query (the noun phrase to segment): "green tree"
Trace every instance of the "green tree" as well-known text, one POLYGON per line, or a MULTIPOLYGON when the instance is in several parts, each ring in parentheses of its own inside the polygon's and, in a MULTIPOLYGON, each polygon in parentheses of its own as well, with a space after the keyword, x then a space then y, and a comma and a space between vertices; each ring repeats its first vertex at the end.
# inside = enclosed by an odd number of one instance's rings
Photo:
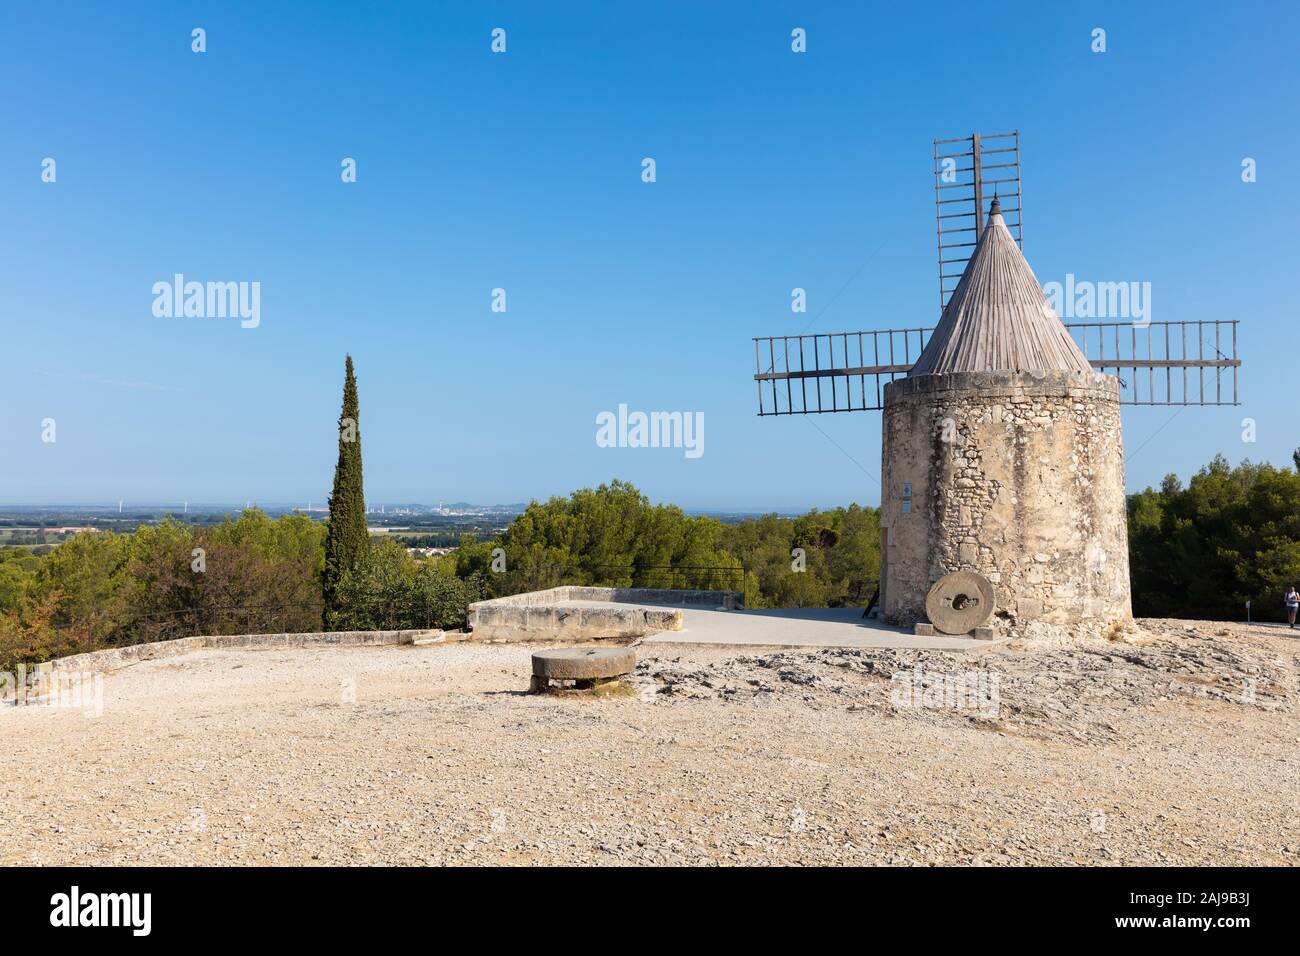
POLYGON ((359 426, 359 401, 352 360, 350 354, 346 358, 342 408, 339 420, 338 455, 332 492, 329 499, 329 512, 322 579, 326 624, 328 628, 330 612, 339 610, 339 587, 344 576, 361 568, 366 562, 369 551, 369 538, 366 523, 362 471, 362 457, 359 426))
POLYGON ((57 594, 52 620, 55 626, 88 625, 98 637, 110 636, 122 612, 123 572, 134 536, 119 536, 109 532, 88 533, 76 535, 43 557, 30 598, 40 602, 57 594))
POLYGON ((96 645, 87 627, 70 627, 56 628, 52 622, 59 596, 56 592, 34 601, 21 612, 0 611, 0 675, 15 673, 20 665, 28 665, 93 649, 96 645))
POLYGON ((725 526, 719 538, 721 546, 745 565, 745 605, 752 608, 765 607, 858 606, 866 604, 879 580, 879 510, 855 505, 829 511, 812 511, 796 518, 785 518, 771 514, 725 526), (795 561, 795 548, 803 551, 800 561, 795 561))
POLYGON ((1254 619, 1281 619, 1282 597, 1288 585, 1300 584, 1300 472, 1246 461, 1234 468, 1220 455, 1183 485, 1170 475, 1158 491, 1149 489, 1129 497, 1129 538, 1133 604, 1136 615, 1236 620, 1244 616, 1244 603, 1250 600, 1254 619))
POLYGON ((338 606, 330 615, 330 626, 337 630, 384 630, 437 628, 448 629, 465 627, 467 606, 480 597, 480 579, 477 574, 463 580, 432 562, 415 562, 403 548, 390 540, 383 540, 375 545, 368 560, 356 569, 345 574, 338 587, 338 606))
POLYGON ((191 571, 192 550, 195 545, 192 528, 170 516, 158 524, 142 526, 124 540, 124 562, 116 581, 116 604, 120 609, 114 620, 113 644, 133 644, 201 633, 193 614, 195 607, 195 573, 191 571))
POLYGON ((20 610, 24 605, 28 591, 34 587, 41 562, 41 557, 21 549, 0 550, 0 612, 20 610))
POLYGON ((500 541, 475 545, 458 563, 458 572, 483 569, 494 547, 505 549, 507 573, 488 573, 487 578, 495 594, 555 586, 561 583, 621 587, 740 587, 740 563, 716 544, 723 525, 713 518, 687 516, 675 505, 652 505, 632 484, 616 480, 598 487, 580 489, 566 498, 553 497, 545 503, 532 502, 512 523, 500 541))
POLYGON ((170 518, 156 526, 141 527, 130 539, 130 558, 123 576, 122 595, 130 614, 124 615, 115 640, 119 643, 134 643, 200 634, 303 632, 318 629, 324 612, 321 597, 322 536, 303 515, 289 515, 273 521, 258 509, 249 509, 233 520, 196 532, 170 518))

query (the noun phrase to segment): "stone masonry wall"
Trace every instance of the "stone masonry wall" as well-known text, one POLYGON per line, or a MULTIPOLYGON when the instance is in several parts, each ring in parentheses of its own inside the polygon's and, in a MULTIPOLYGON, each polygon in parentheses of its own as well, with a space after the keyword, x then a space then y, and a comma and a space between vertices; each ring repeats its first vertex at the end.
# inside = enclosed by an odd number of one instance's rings
POLYGON ((968 569, 986 575, 995 586, 995 629, 1014 634, 1035 623, 1064 626, 1103 624, 1131 618, 1122 446, 1117 382, 1112 376, 1066 372, 1023 373, 995 372, 922 376, 900 380, 885 387, 882 518, 888 536, 883 608, 887 620, 906 625, 925 618, 924 599, 931 585, 947 572, 968 569), (902 511, 903 484, 912 486, 911 512, 902 511))

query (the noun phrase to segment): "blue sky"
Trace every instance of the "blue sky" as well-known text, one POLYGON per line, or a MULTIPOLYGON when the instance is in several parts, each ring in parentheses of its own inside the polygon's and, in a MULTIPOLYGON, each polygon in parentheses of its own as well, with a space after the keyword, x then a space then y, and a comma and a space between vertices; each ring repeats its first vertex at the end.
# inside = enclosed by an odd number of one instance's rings
POLYGON ((932 139, 1020 128, 1025 180, 1026 254, 1040 280, 1151 281, 1154 318, 1242 320, 1242 407, 1124 410, 1130 490, 1192 472, 1215 454, 1286 463, 1300 441, 1295 299, 1300 18, 1293 4, 1180 4, 1175 18, 1153 4, 1051 4, 699 4, 360 4, 146 3, 6 5, 0 13, 0 160, 1 502, 321 502, 330 485, 344 352, 357 362, 367 497, 371 502, 522 501, 620 477, 686 508, 785 510, 879 501, 880 413, 757 418, 751 336, 931 325, 936 319, 932 139), (261 323, 153 316, 151 286, 180 272, 194 280, 261 282, 261 323), (705 452, 597 447, 595 416, 618 408, 704 412, 705 452), (808 314, 790 312, 791 288, 807 289, 808 314), (791 53, 792 28, 807 29, 808 53, 791 53), (356 158, 358 182, 340 182, 342 158, 356 158), (1090 52, 1092 28, 1107 30, 1107 52, 1090 52), (1257 160, 1258 182, 1241 182, 1242 158, 1257 160), (508 312, 491 312, 491 289, 506 289, 508 312), (191 52, 192 28, 207 30, 207 53, 191 52), (507 53, 490 52, 494 27, 507 30, 507 53), (642 158, 656 159, 657 182, 641 182, 642 158), (43 158, 57 160, 57 182, 41 182, 43 158), (1242 442, 1242 418, 1256 420, 1256 442, 1242 442), (41 442, 43 419, 55 419, 57 441, 41 442))

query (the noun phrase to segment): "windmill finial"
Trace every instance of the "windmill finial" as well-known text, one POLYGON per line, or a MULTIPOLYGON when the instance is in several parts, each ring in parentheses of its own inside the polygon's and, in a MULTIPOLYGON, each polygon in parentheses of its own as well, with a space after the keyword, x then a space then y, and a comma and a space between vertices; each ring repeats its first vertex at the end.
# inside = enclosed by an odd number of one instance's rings
POLYGON ((990 207, 989 214, 990 216, 995 215, 1001 215, 1001 210, 999 198, 995 194, 990 207))

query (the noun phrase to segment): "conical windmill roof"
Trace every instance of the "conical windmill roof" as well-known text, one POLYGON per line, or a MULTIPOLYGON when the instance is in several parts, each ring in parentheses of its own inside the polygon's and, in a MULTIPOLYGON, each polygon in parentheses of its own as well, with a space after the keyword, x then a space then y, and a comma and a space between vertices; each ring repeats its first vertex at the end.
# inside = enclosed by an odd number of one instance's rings
POLYGON ((993 200, 987 222, 966 268, 922 354, 909 372, 909 376, 975 371, 1029 371, 1060 370, 1088 372, 1094 371, 1046 298, 1024 256, 1005 225, 998 200, 993 200))

